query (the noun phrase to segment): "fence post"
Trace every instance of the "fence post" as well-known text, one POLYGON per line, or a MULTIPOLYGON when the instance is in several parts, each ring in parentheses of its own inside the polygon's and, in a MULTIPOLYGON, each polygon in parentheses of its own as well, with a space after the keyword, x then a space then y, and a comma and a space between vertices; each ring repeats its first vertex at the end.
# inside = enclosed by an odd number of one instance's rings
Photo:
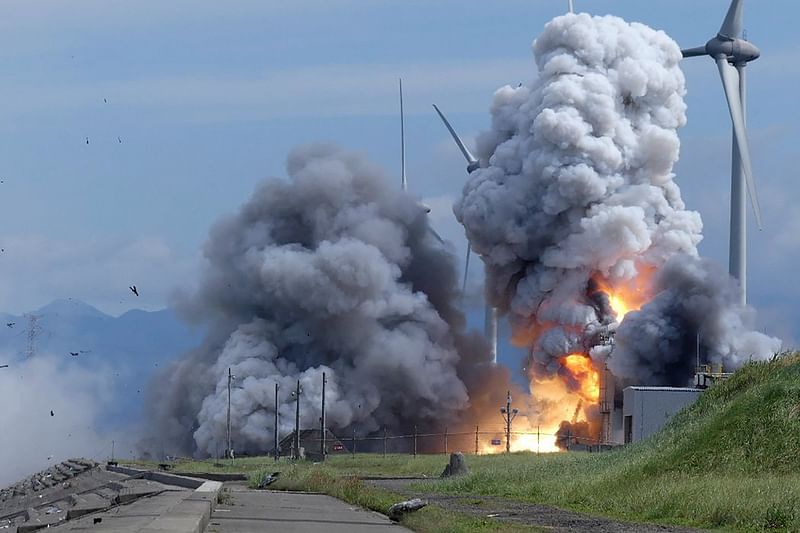
POLYGON ((537 457, 540 453, 540 427, 541 426, 537 425, 537 457))
POLYGON ((352 435, 352 455, 353 459, 355 458, 356 448, 356 431, 354 427, 352 435))
POLYGON ((387 431, 385 426, 384 425, 383 432, 383 458, 385 458, 387 453, 387 431))
POLYGON ((476 425, 475 440, 475 454, 478 455, 479 453, 479 427, 480 426, 476 425))
POLYGON ((414 425, 413 444, 413 455, 415 459, 417 455, 417 427, 418 426, 414 425))
POLYGON ((448 452, 448 429, 449 428, 445 427, 444 432, 444 450, 445 456, 448 452))
POLYGON ((570 450, 571 438, 571 431, 572 430, 568 429, 567 436, 566 449, 569 450, 570 450))

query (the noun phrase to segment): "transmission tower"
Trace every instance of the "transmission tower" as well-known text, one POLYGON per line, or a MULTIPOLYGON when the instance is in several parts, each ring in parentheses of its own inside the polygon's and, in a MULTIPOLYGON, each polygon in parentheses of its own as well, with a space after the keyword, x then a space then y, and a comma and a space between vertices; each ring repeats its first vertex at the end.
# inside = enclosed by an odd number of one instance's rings
POLYGON ((41 332, 41 326, 39 323, 40 315, 29 314, 25 316, 28 322, 27 333, 27 340, 26 355, 28 358, 33 357, 36 353, 36 343, 38 336, 41 332))

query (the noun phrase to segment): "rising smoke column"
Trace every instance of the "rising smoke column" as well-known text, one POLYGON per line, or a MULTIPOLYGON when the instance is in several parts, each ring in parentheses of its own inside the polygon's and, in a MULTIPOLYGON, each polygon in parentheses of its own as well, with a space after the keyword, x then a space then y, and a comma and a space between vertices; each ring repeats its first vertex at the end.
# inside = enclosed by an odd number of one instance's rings
POLYGON ((568 14, 552 20, 532 45, 539 76, 528 86, 499 88, 491 108, 492 128, 478 137, 478 152, 485 166, 473 173, 454 209, 475 251, 481 255, 487 268, 487 297, 510 316, 518 342, 531 346, 531 371, 546 374, 558 371, 560 358, 571 353, 599 355, 597 333, 614 329, 616 317, 608 298, 613 288, 624 288, 637 299, 641 310, 628 313, 620 326, 609 368, 619 377, 650 384, 684 385, 693 372, 695 334, 700 333, 704 350, 712 360, 736 364, 749 355, 762 357, 778 349, 780 342, 749 330, 751 313, 737 304, 735 282, 697 257, 702 225, 699 214, 686 209, 672 171, 680 150, 677 129, 685 124, 684 78, 679 66, 681 50, 665 33, 618 18, 568 14))
POLYGON ((316 145, 296 150, 288 157, 288 180, 271 179, 262 184, 236 214, 215 224, 205 247, 207 266, 196 292, 183 298, 180 308, 211 329, 204 343, 162 374, 154 385, 149 404, 152 437, 143 446, 150 452, 216 454, 225 449, 228 367, 236 377, 232 395, 233 444, 236 451, 269 451, 273 443, 274 383, 279 383, 280 436, 294 430, 294 402, 290 395, 298 378, 301 383, 301 428, 319 427, 322 373, 327 372, 326 407, 328 426, 337 429, 356 426, 361 434, 387 426, 391 432, 409 428, 412 423, 433 423, 454 416, 469 405, 465 382, 474 382, 475 366, 489 359, 486 343, 463 333, 464 319, 452 303, 459 297, 453 257, 430 235, 425 212, 413 198, 393 188, 383 172, 360 157, 332 146, 316 145))

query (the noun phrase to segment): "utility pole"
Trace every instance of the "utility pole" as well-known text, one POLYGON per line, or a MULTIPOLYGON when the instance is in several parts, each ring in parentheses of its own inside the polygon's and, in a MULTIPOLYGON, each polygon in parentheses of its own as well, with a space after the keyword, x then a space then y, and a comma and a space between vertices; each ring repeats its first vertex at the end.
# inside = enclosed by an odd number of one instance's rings
POLYGON ((415 459, 417 455, 417 427, 418 426, 414 425, 413 444, 413 455, 415 459))
POLYGON ((321 461, 325 462, 326 450, 326 431, 325 408, 325 392, 327 380, 325 371, 322 376, 322 401, 321 411, 322 413, 320 421, 321 423, 321 461))
POLYGON ((232 458, 233 454, 232 452, 231 437, 231 382, 236 377, 231 374, 231 369, 229 366, 228 370, 227 387, 227 437, 226 441, 227 445, 226 457, 232 458))
POLYGON ((387 451, 387 431, 386 426, 384 426, 383 431, 383 458, 385 459, 387 451))
POLYGON ((115 448, 115 442, 116 441, 112 440, 111 460, 112 464, 114 462, 115 448))
POLYGON ((276 381, 275 386, 275 401, 274 424, 274 439, 275 449, 274 453, 275 457, 275 461, 278 462, 280 453, 279 450, 278 434, 279 414, 279 400, 278 395, 279 389, 279 385, 276 381))
POLYGON ((507 402, 505 407, 501 407, 500 411, 506 424, 506 453, 510 453, 510 442, 512 421, 518 415, 518 408, 511 409, 512 399, 509 391, 507 391, 507 402))
POLYGON ((300 456, 300 442, 299 429, 300 411, 299 402, 300 396, 302 392, 300 385, 300 381, 298 378, 296 386, 296 391, 291 394, 296 399, 296 417, 295 424, 294 447, 294 458, 299 460, 300 456))
POLYGON ((449 428, 445 427, 444 432, 444 450, 445 456, 448 452, 448 429, 449 428))

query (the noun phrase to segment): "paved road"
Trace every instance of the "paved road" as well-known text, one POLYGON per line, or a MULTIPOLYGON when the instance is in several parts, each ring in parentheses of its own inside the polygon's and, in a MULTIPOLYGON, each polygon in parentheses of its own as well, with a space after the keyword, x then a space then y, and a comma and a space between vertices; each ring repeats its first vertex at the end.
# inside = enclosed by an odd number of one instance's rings
POLYGON ((232 503, 218 505, 211 518, 205 533, 233 533, 258 531, 303 533, 312 532, 349 533, 385 532, 389 533, 408 532, 409 530, 393 523, 383 515, 358 508, 331 497, 325 495, 250 490, 243 487, 226 485, 231 491, 232 503))

